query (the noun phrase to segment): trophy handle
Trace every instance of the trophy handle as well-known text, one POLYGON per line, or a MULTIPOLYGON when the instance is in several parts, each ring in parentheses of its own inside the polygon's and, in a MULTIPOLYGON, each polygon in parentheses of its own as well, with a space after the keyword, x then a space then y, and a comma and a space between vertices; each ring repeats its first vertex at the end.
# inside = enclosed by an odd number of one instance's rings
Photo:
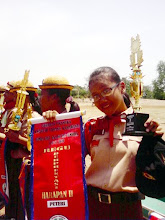
POLYGON ((28 151, 31 151, 31 121, 29 120, 28 119, 31 119, 32 117, 32 107, 31 103, 28 103, 27 107, 27 136, 28 140, 27 143, 27 147, 28 151))

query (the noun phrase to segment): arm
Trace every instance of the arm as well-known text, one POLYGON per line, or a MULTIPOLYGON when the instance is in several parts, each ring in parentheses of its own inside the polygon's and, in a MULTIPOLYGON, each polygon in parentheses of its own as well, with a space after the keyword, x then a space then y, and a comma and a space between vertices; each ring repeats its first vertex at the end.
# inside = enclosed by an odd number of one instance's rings
POLYGON ((28 139, 27 138, 22 136, 22 135, 19 134, 19 131, 16 131, 10 130, 6 133, 6 137, 12 142, 21 144, 25 146, 27 146, 27 141, 28 139))

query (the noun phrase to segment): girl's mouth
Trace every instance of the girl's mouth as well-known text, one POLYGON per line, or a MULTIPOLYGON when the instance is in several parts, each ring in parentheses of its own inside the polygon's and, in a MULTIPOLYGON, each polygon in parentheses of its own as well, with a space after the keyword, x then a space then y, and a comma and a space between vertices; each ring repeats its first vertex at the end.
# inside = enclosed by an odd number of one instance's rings
POLYGON ((102 104, 102 109, 105 109, 109 107, 111 105, 108 103, 103 105, 102 104))

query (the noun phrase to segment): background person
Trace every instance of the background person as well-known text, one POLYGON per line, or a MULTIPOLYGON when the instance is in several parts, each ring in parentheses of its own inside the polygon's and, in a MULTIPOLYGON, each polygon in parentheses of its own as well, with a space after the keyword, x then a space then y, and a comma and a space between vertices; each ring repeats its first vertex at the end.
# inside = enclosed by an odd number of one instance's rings
MULTIPOLYGON (((30 152, 27 148, 28 135, 27 132, 27 120, 28 118, 27 107, 30 102, 32 106, 31 117, 39 117, 41 113, 39 103, 36 92, 38 88, 34 88, 34 87, 30 81, 25 89, 28 93, 25 100, 22 118, 19 131, 12 130, 7 128, 9 124, 13 123, 12 119, 12 115, 16 110, 16 108, 12 108, 8 114, 5 128, 8 130, 5 134, 7 138, 6 142, 5 151, 5 159, 7 168, 8 184, 9 195, 9 199, 8 203, 6 207, 6 218, 9 219, 11 218, 24 220, 25 211, 23 205, 20 188, 19 183, 19 177, 22 165, 23 158, 30 156, 30 152)), ((14 101, 16 102, 17 94, 17 90, 19 90, 21 86, 21 81, 17 81, 9 90, 10 97, 14 97, 14 101)), ((28 193, 30 184, 26 187, 26 210, 29 220, 30 218, 29 195, 28 193)), ((30 182, 30 174, 31 173, 27 172, 26 181, 30 182)), ((6 98, 7 101, 11 100, 6 98)))
POLYGON ((67 112, 66 103, 70 103, 70 107, 69 112, 75 111, 79 111, 80 110, 79 105, 75 102, 74 102, 72 96, 71 98, 70 93, 73 88, 73 86, 69 84, 69 82, 66 78, 59 75, 53 75, 55 76, 50 76, 44 79, 43 78, 42 85, 38 85, 41 90, 41 100, 40 98, 42 113, 43 111, 43 116, 47 118, 49 120, 54 120, 56 114, 59 113, 65 113, 67 112))
MULTIPOLYGON (((0 132, 1 148, 3 148, 5 144, 6 138, 5 129, 7 122, 8 117, 12 108, 14 108, 16 101, 16 93, 14 93, 10 92, 10 89, 13 88, 16 82, 15 81, 11 81, 10 83, 9 81, 5 87, 4 96, 4 110, 1 115, 0 128, 0 132)), ((1 161, 1 176, 3 176, 3 174, 6 178, 5 166, 4 149, 1 149, 1 157, 0 155, 1 161)), ((8 191, 6 185, 7 185, 7 181, 6 183, 2 183, 1 189, 3 189, 5 194, 8 195, 8 191)), ((0 210, 1 214, 1 218, 5 218, 5 212, 6 201, 4 204, 5 206, 2 207, 2 210, 0 210)))
MULTIPOLYGON (((6 89, 4 85, 0 85, 0 121, 1 119, 1 115, 2 117, 4 110, 5 112, 4 105, 4 94, 6 89)), ((1 191, 0 190, 0 218, 3 218, 5 215, 5 200, 2 194, 1 195, 1 191)), ((2 133, 0 133, 0 150, 2 147, 1 145, 3 141, 5 139, 5 135, 2 133)), ((5 163, 4 162, 4 160, 3 155, 0 155, 0 163, 5 163)), ((1 178, 2 178, 1 174, 2 175, 5 173, 0 173, 0 179, 1 178)), ((3 190, 3 186, 1 186, 1 190, 2 190, 3 190)), ((2 168, 2 164, 1 165, 2 168)))

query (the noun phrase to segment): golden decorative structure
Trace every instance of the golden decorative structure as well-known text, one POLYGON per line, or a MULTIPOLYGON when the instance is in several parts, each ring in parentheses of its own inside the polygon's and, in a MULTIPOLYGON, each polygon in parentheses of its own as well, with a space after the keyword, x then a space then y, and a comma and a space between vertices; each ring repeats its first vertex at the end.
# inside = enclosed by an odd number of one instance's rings
POLYGON ((0 93, 0 120, 2 115, 2 114, 4 110, 4 93, 0 93))
POLYGON ((19 131, 21 126, 20 127, 21 122, 24 109, 25 99, 26 99, 26 95, 28 95, 28 92, 26 92, 26 88, 28 81, 29 73, 30 72, 26 70, 24 76, 24 78, 21 83, 20 88, 21 89, 17 90, 17 94, 16 105, 15 104, 16 111, 13 111, 12 116, 12 120, 10 124, 9 123, 8 128, 12 130, 19 131))
POLYGON ((137 35, 135 40, 132 36, 131 41, 131 53, 130 58, 131 64, 129 65, 133 68, 130 68, 134 71, 133 72, 131 76, 132 80, 132 82, 130 82, 131 96, 135 99, 134 110, 139 111, 140 111, 141 107, 140 108, 139 101, 140 97, 142 97, 143 93, 143 88, 142 77, 143 77, 140 69, 141 65, 141 64, 143 61, 143 53, 141 49, 140 48, 141 44, 139 35, 137 35))
POLYGON ((28 119, 31 119, 32 117, 32 104, 30 103, 29 102, 27 106, 27 137, 28 139, 27 144, 27 148, 30 152, 31 150, 31 121, 29 120, 28 119))

